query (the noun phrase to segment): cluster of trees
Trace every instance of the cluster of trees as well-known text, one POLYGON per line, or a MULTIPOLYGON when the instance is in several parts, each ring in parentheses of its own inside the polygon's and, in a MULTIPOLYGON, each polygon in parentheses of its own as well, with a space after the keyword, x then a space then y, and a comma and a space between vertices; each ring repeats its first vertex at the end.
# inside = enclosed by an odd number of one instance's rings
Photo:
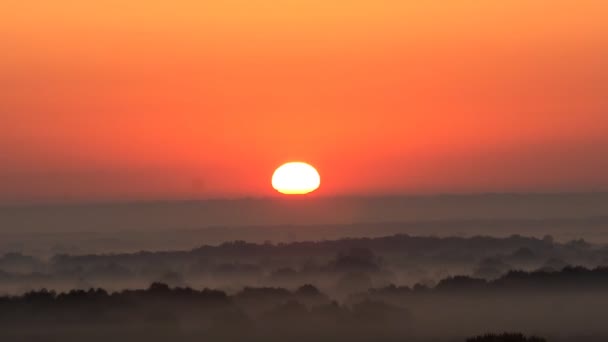
MULTIPOLYGON (((189 288, 170 288, 167 284, 155 283, 148 288, 141 290, 126 290, 110 293, 102 289, 74 290, 65 293, 43 290, 29 292, 21 296, 0 297, 0 323, 4 327, 0 332, 0 336, 10 340, 17 337, 21 340, 76 341, 83 338, 90 341, 106 341, 111 338, 129 339, 135 341, 151 341, 171 339, 190 341, 205 339, 221 340, 282 341, 286 339, 297 341, 319 340, 356 341, 392 341, 404 338, 414 342, 423 337, 413 329, 411 313, 402 307, 368 299, 349 305, 343 305, 331 300, 312 285, 305 285, 294 291, 278 288, 246 288, 231 296, 224 292, 210 289, 196 290, 189 288)), ((545 340, 535 337, 527 338, 521 334, 481 335, 466 342, 541 342, 545 340)))
POLYGON ((456 237, 416 237, 405 235, 394 235, 389 237, 344 239, 330 241, 256 244, 239 241, 225 243, 218 246, 205 246, 188 251, 146 252, 120 254, 56 255, 48 261, 17 253, 10 253, 0 257, 0 293, 18 293, 30 289, 44 287, 60 290, 76 288, 103 287, 113 291, 128 288, 141 288, 154 281, 164 282, 173 286, 212 287, 233 291, 248 285, 294 287, 304 283, 311 283, 329 293, 339 295, 348 292, 359 292, 370 287, 379 287, 394 283, 406 285, 421 284, 431 286, 450 275, 459 274, 487 280, 497 279, 512 270, 542 270, 548 272, 558 271, 569 265, 592 267, 608 264, 608 248, 578 240, 567 243, 558 243, 548 236, 542 239, 514 236, 505 238, 477 237, 466 238, 456 237))
POLYGON ((520 333, 504 333, 502 334, 488 334, 481 336, 472 337, 467 339, 466 342, 547 342, 544 338, 534 336, 528 337, 520 333))
MULTIPOLYGON (((305 340, 391 341, 398 340, 419 341, 431 339, 438 341, 461 339, 483 329, 537 331, 558 337, 586 334, 600 338, 608 337, 603 318, 608 312, 608 268, 590 269, 569 267, 560 272, 511 272, 500 278, 490 281, 461 276, 446 278, 433 287, 422 286, 408 287, 388 286, 351 295, 339 302, 309 283, 293 290, 277 287, 245 287, 233 293, 210 289, 197 290, 187 287, 172 287, 163 283, 154 283, 145 289, 110 292, 103 289, 75 290, 59 293, 46 289, 28 292, 22 295, 0 297, 0 335, 8 340, 18 337, 35 340, 51 337, 55 340, 74 341, 84 338, 95 341, 127 336, 132 340, 178 339, 186 341, 204 339, 223 340, 228 339, 260 341, 305 340), (553 310, 557 306, 568 310, 553 310), (96 333, 92 339, 87 336, 96 333)), ((519 334, 477 336, 468 340, 472 342, 493 341, 540 342, 544 340, 519 334)))
MULTIPOLYGON (((554 341, 585 341, 579 336, 591 336, 600 340, 608 336, 603 319, 608 313, 608 268, 601 266, 608 257, 608 248, 578 240, 561 244, 548 237, 541 239, 513 236, 506 238, 443 238, 397 235, 388 237, 280 244, 256 244, 239 241, 185 251, 94 255, 58 255, 47 261, 12 252, 0 257, 0 299, 0 327, 0 340, 75 341, 106 341, 111 339, 152 341, 181 340, 185 341, 216 340, 280 341, 288 340, 406 341, 461 341, 482 331, 515 331, 538 332, 554 341), (44 287, 51 290, 32 290, 44 287)), ((469 341, 543 341, 531 337, 505 334, 481 336, 469 341)))
POLYGON ((246 288, 232 295, 216 290, 196 290, 188 288, 173 288, 161 283, 154 283, 146 290, 127 290, 111 293, 101 289, 77 290, 61 293, 46 290, 34 291, 18 296, 0 298, 0 336, 12 340, 18 337, 22 340, 51 340, 74 341, 83 338, 93 341, 127 337, 135 341, 176 339, 190 341, 209 339, 214 340, 282 341, 288 339, 299 341, 334 337, 358 340, 376 338, 384 340, 407 335, 409 313, 403 308, 377 301, 363 301, 351 306, 345 306, 331 300, 312 285, 305 285, 294 291, 278 288, 246 288))
POLYGON ((417 293, 473 292, 477 294, 491 292, 501 293, 519 291, 529 292, 538 291, 544 292, 557 291, 563 292, 570 291, 593 291, 608 292, 608 267, 600 267, 589 269, 579 266, 568 266, 559 271, 551 271, 541 270, 529 272, 523 271, 510 271, 497 279, 489 280, 467 276, 451 276, 441 280, 433 288, 418 283, 414 287, 390 285, 382 288, 370 289, 371 293, 387 294, 396 293, 400 294, 417 293))

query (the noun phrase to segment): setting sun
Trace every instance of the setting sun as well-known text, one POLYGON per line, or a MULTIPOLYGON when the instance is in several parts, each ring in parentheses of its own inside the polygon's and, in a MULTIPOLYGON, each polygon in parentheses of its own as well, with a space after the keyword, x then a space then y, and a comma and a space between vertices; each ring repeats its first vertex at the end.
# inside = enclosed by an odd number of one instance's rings
POLYGON ((317 189, 320 184, 320 176, 316 169, 312 166, 303 162, 290 162, 283 165, 276 169, 272 177, 272 185, 274 189, 283 194, 295 195, 298 194, 307 194, 317 189))

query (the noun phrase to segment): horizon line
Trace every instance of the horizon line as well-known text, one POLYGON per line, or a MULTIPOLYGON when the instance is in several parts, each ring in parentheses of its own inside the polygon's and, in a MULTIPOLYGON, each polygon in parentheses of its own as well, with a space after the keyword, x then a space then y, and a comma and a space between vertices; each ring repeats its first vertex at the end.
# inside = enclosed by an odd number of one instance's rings
POLYGON ((567 191, 558 190, 554 191, 509 191, 501 192, 497 191, 477 192, 448 192, 426 193, 374 193, 364 194, 360 193, 324 195, 313 194, 297 195, 279 195, 249 196, 241 195, 237 196, 207 197, 186 197, 164 198, 159 197, 143 198, 69 199, 41 199, 6 201, 0 201, 0 208, 23 207, 83 206, 110 205, 153 204, 185 203, 208 202, 255 201, 282 200, 288 201, 309 200, 348 199, 400 198, 420 199, 462 197, 505 196, 562 196, 583 195, 587 196, 598 195, 608 195, 608 190, 587 191, 565 190, 567 191))

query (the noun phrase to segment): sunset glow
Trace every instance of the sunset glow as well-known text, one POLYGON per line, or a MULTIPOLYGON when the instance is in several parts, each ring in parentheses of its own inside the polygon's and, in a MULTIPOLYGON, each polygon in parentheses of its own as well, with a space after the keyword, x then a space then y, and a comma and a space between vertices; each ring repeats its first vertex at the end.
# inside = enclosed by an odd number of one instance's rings
POLYGON ((266 181, 277 160, 311 159, 324 173, 323 193, 329 195, 396 193, 434 193, 548 191, 580 191, 608 189, 608 133, 608 104, 605 87, 608 81, 608 2, 599 0, 431 1, 303 0, 150 1, 136 0, 75 1, 8 0, 0 2, 0 201, 19 200, 197 198, 268 196, 275 192, 266 181))

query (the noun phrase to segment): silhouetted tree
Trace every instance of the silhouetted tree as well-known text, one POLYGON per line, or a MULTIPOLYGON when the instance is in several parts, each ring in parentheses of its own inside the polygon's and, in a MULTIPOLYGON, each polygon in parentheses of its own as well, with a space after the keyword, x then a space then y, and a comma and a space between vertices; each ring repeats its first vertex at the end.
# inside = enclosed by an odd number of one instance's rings
POLYGON ((473 337, 466 340, 468 342, 546 342, 546 340, 542 338, 533 336, 527 337, 520 333, 505 333, 501 334, 485 334, 487 335, 473 337))

